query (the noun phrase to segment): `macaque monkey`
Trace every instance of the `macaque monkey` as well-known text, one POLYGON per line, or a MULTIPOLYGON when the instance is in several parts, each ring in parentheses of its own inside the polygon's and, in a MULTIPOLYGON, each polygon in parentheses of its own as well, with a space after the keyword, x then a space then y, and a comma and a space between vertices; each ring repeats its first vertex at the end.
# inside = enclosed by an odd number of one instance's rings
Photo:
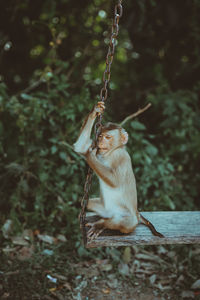
POLYGON ((123 128, 116 124, 112 123, 108 123, 103 126, 97 142, 97 147, 92 148, 91 131, 97 115, 102 113, 105 107, 103 102, 98 102, 98 103, 89 114, 84 123, 81 129, 80 134, 74 146, 74 150, 79 153, 84 155, 88 164, 94 171, 98 177, 100 186, 100 198, 89 199, 87 208, 97 213, 101 217, 97 222, 85 224, 90 227, 88 234, 89 237, 96 235, 97 236, 106 228, 113 230, 118 230, 123 233, 127 234, 132 232, 140 222, 141 223, 149 227, 153 234, 163 238, 162 233, 157 232, 153 225, 138 212, 137 205, 137 195, 135 177, 133 173, 130 156, 124 147, 128 141, 128 134, 123 128))

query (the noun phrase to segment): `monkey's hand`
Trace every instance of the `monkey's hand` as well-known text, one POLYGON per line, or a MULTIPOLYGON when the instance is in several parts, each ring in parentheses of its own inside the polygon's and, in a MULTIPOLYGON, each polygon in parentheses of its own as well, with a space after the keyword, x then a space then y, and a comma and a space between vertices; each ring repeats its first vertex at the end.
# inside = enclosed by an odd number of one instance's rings
POLYGON ((117 183, 115 174, 112 168, 109 167, 104 165, 99 159, 97 155, 97 151, 98 149, 96 148, 92 149, 91 146, 88 152, 87 151, 86 158, 87 162, 91 168, 92 168, 99 178, 100 178, 108 185, 114 188, 115 187, 117 187, 117 183))
POLYGON ((89 151, 90 157, 95 158, 96 158, 97 152, 97 148, 94 148, 90 147, 89 151))
POLYGON ((94 119, 95 118, 99 115, 103 113, 105 109, 105 106, 103 101, 100 101, 96 104, 98 105, 95 105, 92 111, 92 115, 94 119))
POLYGON ((94 148, 90 147, 88 152, 87 155, 87 160, 89 164, 90 162, 93 163, 97 160, 97 155, 96 157, 97 153, 97 148, 94 148))

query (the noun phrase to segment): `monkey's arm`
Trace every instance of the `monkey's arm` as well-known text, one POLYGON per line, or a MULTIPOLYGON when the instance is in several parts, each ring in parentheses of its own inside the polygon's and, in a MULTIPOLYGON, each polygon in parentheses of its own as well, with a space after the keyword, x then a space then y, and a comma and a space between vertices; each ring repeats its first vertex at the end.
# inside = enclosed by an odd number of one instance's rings
POLYGON ((96 118, 96 114, 93 109, 87 117, 84 122, 82 127, 78 138, 75 144, 73 145, 76 152, 84 154, 87 153, 87 152, 90 147, 92 143, 92 141, 90 137, 91 136, 91 132, 94 122, 96 118))
POLYGON ((106 166, 100 162, 96 155, 96 153, 97 149, 89 149, 89 150, 86 155, 86 158, 87 162, 89 165, 100 178, 111 187, 116 187, 117 185, 116 178, 114 173, 112 169, 106 166))
POLYGON ((102 113, 105 108, 104 103, 100 101, 95 107, 94 105, 94 107, 85 120, 80 131, 79 137, 78 138, 75 144, 73 145, 74 147, 75 152, 77 152, 86 155, 86 154, 91 146, 92 144, 91 136, 91 132, 94 122, 96 118, 99 113, 102 113))

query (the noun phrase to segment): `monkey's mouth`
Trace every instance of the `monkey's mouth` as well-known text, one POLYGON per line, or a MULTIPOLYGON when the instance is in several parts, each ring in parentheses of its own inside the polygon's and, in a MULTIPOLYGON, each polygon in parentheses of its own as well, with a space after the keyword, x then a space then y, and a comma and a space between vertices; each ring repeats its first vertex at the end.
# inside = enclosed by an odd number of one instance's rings
POLYGON ((99 146, 98 147, 99 149, 105 151, 109 149, 99 146))

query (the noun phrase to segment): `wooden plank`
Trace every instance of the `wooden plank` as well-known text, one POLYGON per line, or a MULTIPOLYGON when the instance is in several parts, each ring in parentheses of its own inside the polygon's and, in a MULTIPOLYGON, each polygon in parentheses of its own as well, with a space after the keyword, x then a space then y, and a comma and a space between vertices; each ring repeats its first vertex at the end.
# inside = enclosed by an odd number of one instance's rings
MULTIPOLYGON (((108 230, 104 231, 101 235, 92 241, 88 241, 86 247, 89 248, 107 246, 128 246, 140 244, 141 245, 150 245, 173 244, 200 244, 200 211, 159 211, 155 212, 141 212, 141 214, 151 222, 155 226, 156 230, 163 234, 166 237, 160 238, 156 236, 152 235, 151 231, 145 226, 141 224, 137 226, 135 231, 129 235, 120 234, 120 232, 108 230)), ((89 213, 87 216, 87 222, 92 222, 94 219, 94 214, 89 213)))

